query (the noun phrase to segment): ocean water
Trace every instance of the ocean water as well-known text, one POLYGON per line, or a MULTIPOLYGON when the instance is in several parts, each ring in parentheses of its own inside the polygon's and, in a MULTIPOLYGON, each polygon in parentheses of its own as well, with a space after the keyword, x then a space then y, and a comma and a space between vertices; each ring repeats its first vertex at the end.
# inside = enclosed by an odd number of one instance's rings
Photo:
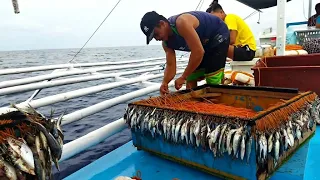
MULTIPOLYGON (((0 71, 3 69, 35 66, 68 63, 79 49, 56 49, 54 50, 37 50, 15 51, 0 52, 0 71)), ((139 47, 123 47, 101 48, 90 48, 84 49, 79 53, 75 59, 78 63, 93 62, 120 61, 126 60, 156 57, 164 57, 165 55, 161 46, 143 46, 139 47)), ((55 179, 61 179, 67 176, 90 163, 127 142, 131 139, 129 130, 125 130, 107 139, 103 142, 71 158, 60 163, 60 172, 58 172, 54 166, 54 175, 55 179)), ((45 115, 50 115, 52 109, 54 111, 54 117, 59 116, 63 111, 67 114, 75 111, 118 96, 133 91, 143 88, 141 86, 131 85, 127 85, 109 90, 76 98, 63 102, 57 103, 37 109, 45 115)), ((65 135, 64 144, 76 139, 113 121, 123 117, 124 112, 127 102, 115 106, 62 127, 65 135)), ((44 98, 43 97, 78 89, 115 81, 111 78, 109 79, 97 80, 43 89, 34 99, 44 98)), ((32 95, 34 91, 7 95, 0 97, 0 107, 7 106, 11 103, 19 103, 27 99, 32 95)), ((12 79, 22 78, 45 74, 52 72, 52 70, 47 71, 42 71, 31 73, 25 73, 13 75, 4 75, 0 76, 0 82, 12 79)), ((158 91, 144 96, 130 101, 132 101, 154 95, 158 95, 158 91)), ((153 80, 153 82, 161 82, 160 78, 153 80)), ((115 70, 102 73, 116 72, 115 70)), ((180 53, 176 55, 181 55, 186 53, 180 53)))

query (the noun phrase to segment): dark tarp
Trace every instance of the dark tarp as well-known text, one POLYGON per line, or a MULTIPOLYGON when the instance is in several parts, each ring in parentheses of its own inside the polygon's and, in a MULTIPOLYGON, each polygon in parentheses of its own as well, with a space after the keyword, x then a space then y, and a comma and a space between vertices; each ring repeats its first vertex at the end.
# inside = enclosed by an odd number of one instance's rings
MULTIPOLYGON (((242 3, 252 8, 257 10, 260 9, 268 8, 270 7, 277 6, 277 0, 237 0, 237 1, 242 3)), ((291 1, 292 0, 287 0, 287 2, 291 1)))

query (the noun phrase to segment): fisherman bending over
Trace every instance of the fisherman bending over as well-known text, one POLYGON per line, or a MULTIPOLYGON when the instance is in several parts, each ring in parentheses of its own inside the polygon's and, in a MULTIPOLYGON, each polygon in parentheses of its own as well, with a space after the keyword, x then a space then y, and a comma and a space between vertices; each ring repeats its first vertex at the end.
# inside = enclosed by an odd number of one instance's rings
POLYGON ((234 14, 225 14, 220 4, 218 4, 218 0, 214 0, 210 5, 206 12, 210 13, 218 17, 224 21, 227 25, 230 31, 230 44, 228 52, 228 57, 233 60, 236 61, 250 61, 254 58, 256 49, 256 41, 253 34, 250 29, 249 27, 242 18, 234 14))
POLYGON ((320 3, 317 3, 315 6, 316 14, 312 16, 308 19, 308 26, 316 26, 317 17, 320 17, 320 3))
POLYGON ((186 12, 169 17, 168 19, 154 11, 148 12, 144 15, 140 24, 142 32, 147 36, 147 45, 154 38, 158 41, 162 41, 162 45, 166 55, 166 67, 163 80, 160 89, 160 93, 163 94, 169 93, 168 84, 176 75, 176 59, 175 50, 186 51, 191 52, 188 64, 182 75, 177 79, 175 81, 175 87, 178 91, 186 81, 187 83, 187 88, 193 88, 197 86, 197 82, 205 78, 208 85, 209 84, 221 84, 224 77, 224 70, 228 48, 230 35, 227 27, 224 22, 215 16, 205 12, 197 11, 186 12))

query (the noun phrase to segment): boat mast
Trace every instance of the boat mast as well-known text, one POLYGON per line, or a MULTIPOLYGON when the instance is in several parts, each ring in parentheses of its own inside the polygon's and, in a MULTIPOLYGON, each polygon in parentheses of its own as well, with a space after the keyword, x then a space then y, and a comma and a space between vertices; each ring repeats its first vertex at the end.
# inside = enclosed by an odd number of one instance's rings
POLYGON ((280 56, 284 55, 286 42, 286 18, 285 14, 286 10, 286 0, 277 0, 277 33, 276 46, 277 50, 275 55, 280 56))
POLYGON ((312 11, 312 0, 309 0, 309 6, 308 17, 309 19, 312 15, 311 13, 312 11))

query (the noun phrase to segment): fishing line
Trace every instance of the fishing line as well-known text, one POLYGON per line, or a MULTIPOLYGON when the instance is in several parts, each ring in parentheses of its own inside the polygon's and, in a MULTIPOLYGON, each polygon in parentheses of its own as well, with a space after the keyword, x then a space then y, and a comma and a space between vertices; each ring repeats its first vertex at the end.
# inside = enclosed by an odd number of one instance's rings
POLYGON ((118 5, 122 0, 119 0, 117 3, 112 9, 109 13, 104 19, 101 23, 96 29, 94 32, 86 42, 81 48, 68 63, 72 62, 74 59, 81 51, 85 46, 91 39, 98 30, 109 16, 110 16, 113 11, 118 5))

